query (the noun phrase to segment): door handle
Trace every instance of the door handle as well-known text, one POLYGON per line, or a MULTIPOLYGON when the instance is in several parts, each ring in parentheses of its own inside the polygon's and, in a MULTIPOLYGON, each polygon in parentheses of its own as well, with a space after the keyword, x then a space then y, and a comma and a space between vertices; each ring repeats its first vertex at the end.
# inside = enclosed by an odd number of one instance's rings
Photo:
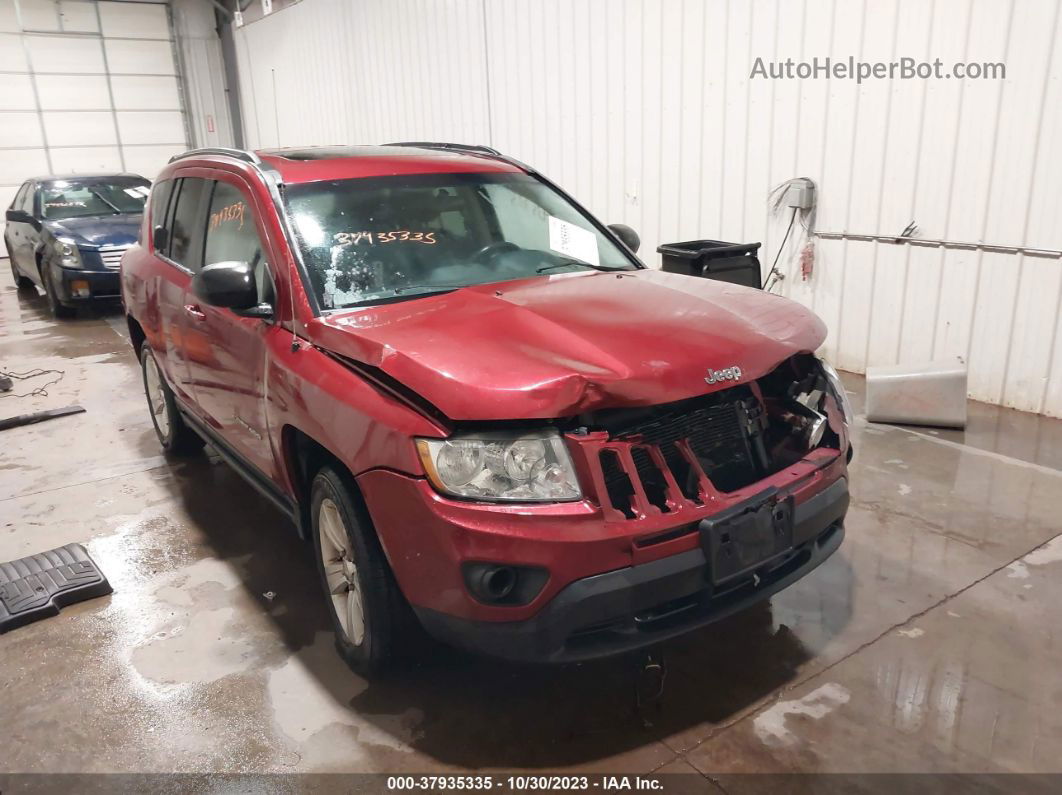
POLYGON ((187 314, 197 320, 205 320, 206 316, 197 305, 185 305, 184 309, 187 314))

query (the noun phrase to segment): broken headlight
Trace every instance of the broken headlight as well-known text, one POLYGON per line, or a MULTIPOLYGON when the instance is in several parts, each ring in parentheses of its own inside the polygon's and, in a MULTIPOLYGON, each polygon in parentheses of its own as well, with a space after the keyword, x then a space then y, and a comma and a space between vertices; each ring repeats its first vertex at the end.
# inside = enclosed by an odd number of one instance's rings
POLYGON ((560 436, 554 429, 519 433, 478 433, 444 439, 417 439, 416 444, 421 461, 432 484, 441 492, 460 497, 491 501, 522 502, 547 502, 576 500, 581 498, 581 493, 568 452, 560 436))
POLYGON ((846 425, 851 423, 853 419, 853 413, 852 408, 843 384, 840 379, 835 369, 827 362, 823 359, 819 359, 820 363, 827 380, 828 386, 840 408, 846 425))

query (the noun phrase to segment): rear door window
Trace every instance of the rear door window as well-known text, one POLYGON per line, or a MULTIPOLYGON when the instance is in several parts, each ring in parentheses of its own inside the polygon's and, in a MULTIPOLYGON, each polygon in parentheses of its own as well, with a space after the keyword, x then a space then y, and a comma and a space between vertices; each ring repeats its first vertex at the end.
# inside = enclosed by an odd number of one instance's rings
POLYGON ((260 302, 272 302, 272 284, 266 259, 266 251, 258 234, 255 217, 249 201, 240 189, 230 183, 217 181, 214 188, 208 213, 204 261, 204 266, 224 262, 232 261, 249 263, 254 269, 260 302))
POLYGON ((182 178, 175 198, 171 202, 174 206, 169 227, 169 239, 168 257, 174 262, 194 271, 201 267, 202 233, 204 226, 207 197, 211 182, 201 178, 182 178))

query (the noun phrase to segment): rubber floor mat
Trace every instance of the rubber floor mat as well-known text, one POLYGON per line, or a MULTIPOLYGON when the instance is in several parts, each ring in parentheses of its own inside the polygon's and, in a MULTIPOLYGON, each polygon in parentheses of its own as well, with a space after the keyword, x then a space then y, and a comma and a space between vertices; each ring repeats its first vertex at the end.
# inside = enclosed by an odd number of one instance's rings
POLYGON ((75 543, 13 561, 0 564, 0 634, 40 619, 57 615, 61 607, 94 597, 110 594, 113 589, 82 545, 75 543))

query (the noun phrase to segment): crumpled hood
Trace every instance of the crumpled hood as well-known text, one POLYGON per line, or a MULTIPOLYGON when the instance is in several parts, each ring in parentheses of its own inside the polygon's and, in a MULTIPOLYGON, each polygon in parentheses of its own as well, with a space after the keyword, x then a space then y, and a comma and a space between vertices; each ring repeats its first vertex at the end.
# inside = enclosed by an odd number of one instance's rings
POLYGON ((719 390, 760 377, 794 353, 814 351, 825 340, 825 326, 817 316, 796 302, 750 288, 647 269, 620 275, 600 272, 561 275, 465 288, 451 293, 324 316, 310 322, 305 332, 322 349, 377 367, 456 420, 528 419, 562 417, 597 408, 660 404, 719 390), (709 368, 716 371, 740 367, 741 379, 706 383, 709 368))
POLYGON ((137 239, 142 215, 127 215, 95 216, 46 221, 43 224, 57 237, 67 238, 74 241, 78 246, 95 247, 107 245, 125 246, 134 244, 137 239))

